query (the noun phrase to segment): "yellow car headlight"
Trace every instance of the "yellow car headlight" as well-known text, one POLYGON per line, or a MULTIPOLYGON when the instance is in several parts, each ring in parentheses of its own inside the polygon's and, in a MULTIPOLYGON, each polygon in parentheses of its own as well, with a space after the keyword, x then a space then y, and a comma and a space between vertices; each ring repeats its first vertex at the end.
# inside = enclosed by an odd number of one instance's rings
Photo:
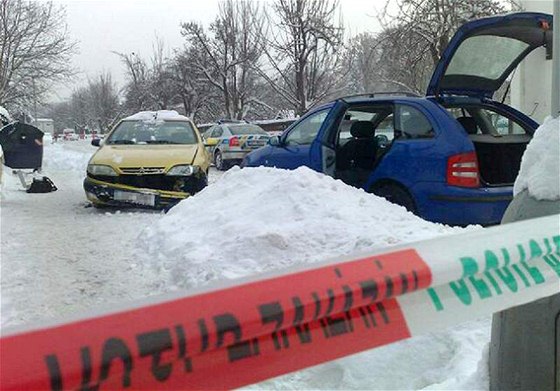
POLYGON ((166 175, 171 176, 190 176, 198 172, 199 168, 198 166, 186 165, 179 165, 172 167, 166 174, 166 175))
POLYGON ((87 172, 92 175, 97 176, 116 176, 118 175, 115 170, 111 167, 107 165, 103 165, 90 164, 87 168, 87 172))

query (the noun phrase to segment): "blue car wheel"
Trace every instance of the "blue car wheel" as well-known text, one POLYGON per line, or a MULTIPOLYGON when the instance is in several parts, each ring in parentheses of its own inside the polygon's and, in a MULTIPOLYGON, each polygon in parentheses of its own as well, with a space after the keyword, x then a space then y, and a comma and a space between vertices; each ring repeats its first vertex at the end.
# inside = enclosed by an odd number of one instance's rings
POLYGON ((372 191, 375 195, 382 197, 386 199, 390 202, 404 207, 409 211, 416 214, 416 206, 414 201, 411 195, 404 189, 397 185, 391 184, 383 184, 373 188, 372 191))

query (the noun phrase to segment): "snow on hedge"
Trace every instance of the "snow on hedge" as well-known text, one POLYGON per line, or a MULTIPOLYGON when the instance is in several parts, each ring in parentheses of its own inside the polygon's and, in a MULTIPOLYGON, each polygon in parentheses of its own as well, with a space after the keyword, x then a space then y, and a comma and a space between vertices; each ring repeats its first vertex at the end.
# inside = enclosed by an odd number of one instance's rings
POLYGON ((560 199, 560 117, 554 118, 548 117, 540 127, 536 131, 523 156, 519 173, 514 185, 514 193, 515 195, 527 189, 530 195, 539 200, 556 200, 560 199))

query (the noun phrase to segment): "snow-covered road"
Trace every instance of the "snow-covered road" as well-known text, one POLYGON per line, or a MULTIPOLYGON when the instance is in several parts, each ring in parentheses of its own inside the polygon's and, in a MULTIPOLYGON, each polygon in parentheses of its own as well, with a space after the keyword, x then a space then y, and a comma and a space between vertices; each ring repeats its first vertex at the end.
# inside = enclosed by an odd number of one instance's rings
MULTIPOLYGON (((82 189, 82 183, 88 158, 96 150, 85 141, 49 144, 45 147, 44 170, 60 190, 47 194, 28 194, 23 191, 16 178, 5 172, 0 201, 1 273, 1 323, 3 327, 23 324, 137 299, 175 289, 197 287, 216 280, 234 278, 358 251, 453 233, 462 230, 426 222, 383 200, 306 169, 293 172, 272 169, 232 170, 224 175, 212 169, 209 187, 198 195, 174 208, 167 214, 142 210, 105 211, 88 207, 82 189)), ((489 339, 489 319, 483 319, 433 335, 423 336, 277 378, 255 386, 261 389, 487 389, 487 347, 489 339)))
MULTIPOLYGON (((117 302, 131 298, 146 291, 141 276, 136 274, 134 260, 130 258, 135 236, 134 230, 122 229, 123 225, 130 225, 141 229, 152 222, 156 216, 152 213, 130 213, 122 212, 102 213, 92 208, 87 208, 81 184, 84 172, 80 169, 80 160, 68 159, 70 169, 63 170, 50 160, 51 168, 45 168, 48 175, 60 189, 56 192, 45 194, 26 194, 13 176, 6 175, 1 208, 2 297, 8 300, 12 311, 3 314, 2 324, 23 323, 77 311, 109 301, 117 302)), ((69 154, 84 158, 85 154, 69 149, 69 154)))

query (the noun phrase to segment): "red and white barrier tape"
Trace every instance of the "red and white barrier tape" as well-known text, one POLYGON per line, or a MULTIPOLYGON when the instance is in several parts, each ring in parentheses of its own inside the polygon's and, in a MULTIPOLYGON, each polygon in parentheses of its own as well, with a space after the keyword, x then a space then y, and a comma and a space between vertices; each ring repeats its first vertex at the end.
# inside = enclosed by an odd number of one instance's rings
POLYGON ((560 247, 559 216, 551 216, 392 248, 388 251, 331 261, 305 269, 294 270, 227 287, 210 289, 183 297, 165 298, 156 303, 140 303, 121 311, 89 316, 63 323, 9 332, 0 339, 0 389, 108 389, 229 389, 257 382, 286 373, 455 324, 560 292, 560 247))

